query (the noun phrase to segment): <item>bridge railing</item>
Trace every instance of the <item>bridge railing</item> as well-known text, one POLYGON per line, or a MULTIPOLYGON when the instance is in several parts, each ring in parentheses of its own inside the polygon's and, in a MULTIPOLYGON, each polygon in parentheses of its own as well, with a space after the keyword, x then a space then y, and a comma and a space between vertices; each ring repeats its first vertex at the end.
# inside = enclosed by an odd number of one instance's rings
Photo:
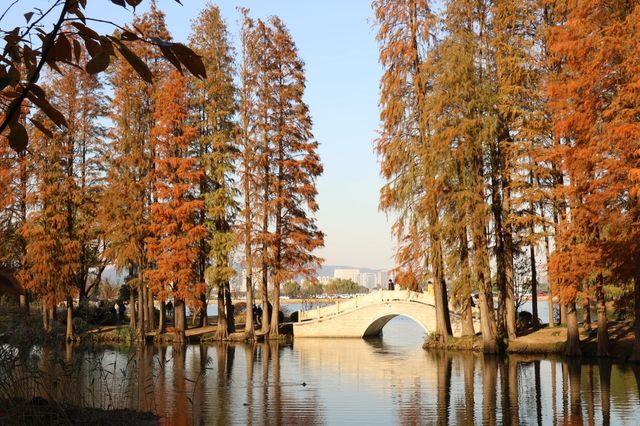
POLYGON ((415 302, 433 306, 435 303, 433 296, 427 293, 420 293, 407 290, 381 290, 364 295, 357 295, 353 298, 345 301, 338 301, 334 304, 305 311, 301 311, 298 318, 299 322, 329 317, 357 309, 363 307, 393 301, 404 301, 415 302))

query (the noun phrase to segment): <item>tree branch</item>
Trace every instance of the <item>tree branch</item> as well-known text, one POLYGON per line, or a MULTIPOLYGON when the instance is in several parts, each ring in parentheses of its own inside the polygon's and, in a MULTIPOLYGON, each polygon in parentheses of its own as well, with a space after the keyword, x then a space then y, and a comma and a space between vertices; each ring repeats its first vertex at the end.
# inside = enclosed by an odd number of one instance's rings
POLYGON ((70 5, 75 0, 65 0, 59 17, 47 41, 46 45, 43 45, 40 60, 35 70, 31 76, 24 89, 17 98, 10 103, 4 119, 0 125, 0 135, 6 129, 8 125, 13 119, 20 109, 22 103, 26 98, 30 90, 32 85, 36 83, 39 77, 41 71, 54 44, 56 37, 59 32, 70 5))
POLYGON ((20 1, 18 0, 14 0, 14 2, 10 5, 7 8, 0 17, 0 23, 2 20, 12 7, 20 1))

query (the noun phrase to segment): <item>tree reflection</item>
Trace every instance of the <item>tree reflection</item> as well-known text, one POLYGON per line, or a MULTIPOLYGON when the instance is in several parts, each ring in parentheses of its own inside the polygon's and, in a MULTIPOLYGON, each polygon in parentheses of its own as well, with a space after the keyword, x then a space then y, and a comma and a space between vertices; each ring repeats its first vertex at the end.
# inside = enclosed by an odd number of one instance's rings
MULTIPOLYGON (((394 422, 402 424, 430 423, 441 424, 608 424, 628 420, 640 398, 640 365, 613 368, 612 360, 604 359, 581 364, 579 360, 548 361, 513 355, 503 358, 466 353, 431 352, 418 356, 405 356, 384 345, 379 349, 360 341, 328 344, 316 341, 297 343, 295 352, 277 340, 255 344, 229 344, 178 346, 150 345, 123 350, 100 349, 94 352, 68 346, 45 348, 33 359, 34 365, 42 374, 39 386, 48 393, 42 397, 61 402, 156 412, 166 424, 314 424, 327 422, 322 390, 329 382, 324 377, 338 377, 345 386, 377 386, 384 381, 384 388, 370 388, 383 405, 396 415, 394 422), (234 368, 247 376, 234 384, 234 368), (236 366, 236 351, 246 359, 236 366), (482 385, 482 399, 474 397, 482 385)), ((15 371, 21 380, 29 372, 15 371)))
POLYGON ((254 399, 253 395, 254 381, 254 366, 256 355, 256 345, 252 342, 244 345, 246 362, 245 365, 247 381, 246 386, 246 400, 245 404, 247 408, 247 425, 253 425, 253 411, 254 399))
POLYGON ((610 425, 610 402, 611 376, 612 364, 609 359, 601 358, 598 361, 599 378, 600 384, 601 406, 602 415, 603 419, 602 424, 606 426, 610 425))
POLYGON ((482 359, 483 408, 482 406, 483 425, 496 425, 496 410, 497 388, 497 383, 498 361, 496 356, 488 355, 484 355, 482 359))
POLYGON ((178 426, 185 426, 191 423, 189 420, 189 414, 192 410, 189 410, 186 392, 185 365, 185 355, 187 346, 182 344, 177 344, 172 346, 172 350, 173 360, 172 365, 174 397, 174 411, 172 414, 171 423, 178 426))
POLYGON ((446 352, 436 352, 437 371, 437 425, 449 425, 449 419, 448 412, 449 412, 451 388, 451 379, 452 361, 450 357, 448 357, 446 352))
POLYGON ((458 424, 473 424, 474 416, 474 409, 475 405, 474 390, 475 366, 476 358, 474 354, 469 353, 463 355, 462 358, 464 373, 464 381, 465 407, 464 416, 458 419, 458 424))
POLYGON ((230 389, 231 390, 230 384, 235 356, 235 346, 225 342, 219 342, 215 344, 216 354, 217 373, 216 394, 217 398, 216 424, 230 424, 233 419, 230 410, 232 402, 230 389))
POLYGON ((542 410, 541 379, 541 374, 540 361, 536 360, 533 364, 534 364, 534 375, 535 389, 536 415, 537 425, 542 425, 542 410))
POLYGON ((566 364, 568 367, 570 390, 570 403, 569 424, 582 424, 582 416, 580 395, 581 387, 581 365, 579 359, 567 358, 566 364))

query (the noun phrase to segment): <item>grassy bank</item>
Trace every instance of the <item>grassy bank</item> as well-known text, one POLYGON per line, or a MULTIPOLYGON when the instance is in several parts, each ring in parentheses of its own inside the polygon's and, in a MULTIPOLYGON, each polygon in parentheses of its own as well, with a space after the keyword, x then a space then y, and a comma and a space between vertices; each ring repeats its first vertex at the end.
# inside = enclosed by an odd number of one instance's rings
MULTIPOLYGON (((540 355, 555 354, 560 355, 564 354, 567 329, 563 326, 549 328, 545 327, 537 330, 530 329, 523 330, 517 338, 506 345, 506 353, 540 355)), ((610 321, 608 325, 610 345, 610 357, 616 360, 625 361, 630 355, 635 336, 632 323, 628 321, 610 321)), ((482 351, 482 335, 478 335, 455 338, 449 338, 446 346, 446 350, 473 351, 482 351)), ((590 330, 580 329, 580 345, 583 356, 597 356, 597 328, 595 324, 590 330)), ((435 349, 437 345, 434 340, 427 340, 423 346, 424 350, 435 349)))

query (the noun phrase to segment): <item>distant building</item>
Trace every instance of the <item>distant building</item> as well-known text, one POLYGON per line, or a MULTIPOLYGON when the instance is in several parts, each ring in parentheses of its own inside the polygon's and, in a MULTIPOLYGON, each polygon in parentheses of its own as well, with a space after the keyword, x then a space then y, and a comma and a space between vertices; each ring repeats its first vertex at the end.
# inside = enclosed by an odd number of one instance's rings
POLYGON ((384 270, 380 270, 382 271, 378 271, 375 275, 375 287, 382 288, 386 289, 390 275, 389 275, 388 271, 384 270))
POLYGON ((351 280, 357 283, 359 282, 360 269, 335 269, 334 272, 334 277, 332 278, 351 280))
POLYGON ((361 286, 365 287, 369 289, 373 289, 375 286, 376 278, 376 274, 374 273, 360 273, 358 279, 357 283, 361 286))

